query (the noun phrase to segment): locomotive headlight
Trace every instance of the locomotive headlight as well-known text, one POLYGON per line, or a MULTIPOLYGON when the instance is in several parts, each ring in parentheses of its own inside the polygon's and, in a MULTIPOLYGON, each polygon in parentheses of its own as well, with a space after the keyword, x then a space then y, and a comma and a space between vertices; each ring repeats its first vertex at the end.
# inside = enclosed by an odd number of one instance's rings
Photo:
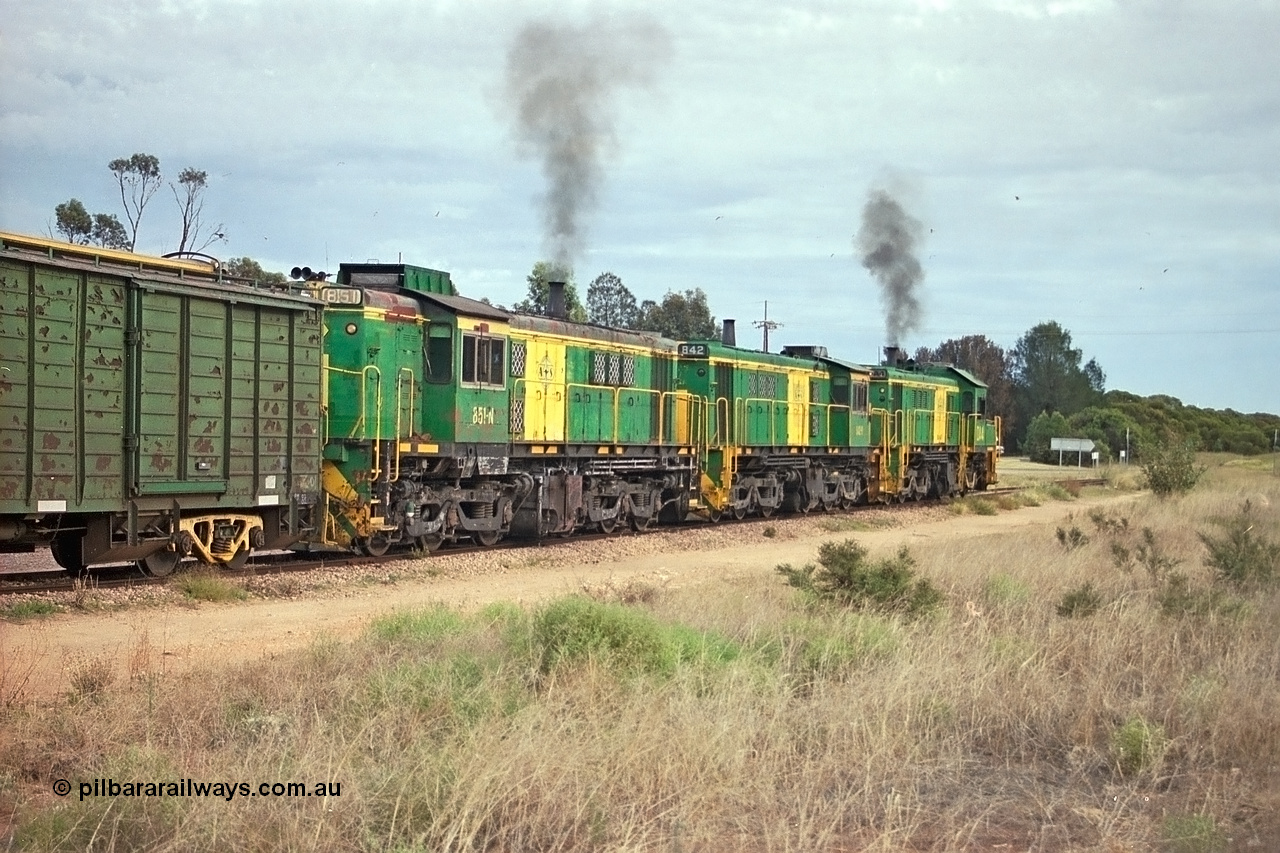
POLYGON ((345 327, 346 333, 350 335, 354 335, 358 329, 357 324, 353 323, 348 323, 345 327))

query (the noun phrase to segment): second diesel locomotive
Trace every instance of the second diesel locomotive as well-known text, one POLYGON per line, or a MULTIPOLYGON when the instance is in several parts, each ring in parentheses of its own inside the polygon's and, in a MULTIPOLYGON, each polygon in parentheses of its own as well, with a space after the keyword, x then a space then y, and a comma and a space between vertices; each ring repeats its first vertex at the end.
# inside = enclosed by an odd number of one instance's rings
POLYGON ((150 574, 167 574, 186 556, 232 567, 263 548, 358 549, 377 555, 397 545, 428 550, 463 538, 488 546, 507 536, 536 538, 629 525, 638 531, 698 514, 710 520, 941 496, 984 488, 995 480, 999 422, 987 416, 984 383, 954 366, 915 365, 892 351, 883 365, 858 365, 831 358, 822 347, 791 347, 776 355, 735 346, 731 320, 721 341, 673 341, 657 335, 569 322, 555 286, 547 316, 514 313, 459 295, 447 273, 409 265, 343 264, 332 283, 318 276, 283 291, 231 279, 216 265, 161 259, 0 234, 0 340, 4 346, 0 413, 0 550, 50 543, 56 559, 69 570, 134 559, 150 574))

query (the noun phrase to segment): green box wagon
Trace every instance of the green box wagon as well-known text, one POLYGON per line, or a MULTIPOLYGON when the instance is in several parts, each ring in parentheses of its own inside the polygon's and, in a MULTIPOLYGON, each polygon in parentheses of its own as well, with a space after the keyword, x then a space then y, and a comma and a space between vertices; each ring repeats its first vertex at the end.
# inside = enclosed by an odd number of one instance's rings
POLYGON ((284 547, 307 534, 320 493, 321 304, 308 296, 227 279, 215 264, 146 256, 0 233, 0 550, 25 550, 47 542, 60 566, 77 573, 92 565, 137 560, 149 573, 168 574, 186 555, 221 566, 242 564, 252 550, 284 547))

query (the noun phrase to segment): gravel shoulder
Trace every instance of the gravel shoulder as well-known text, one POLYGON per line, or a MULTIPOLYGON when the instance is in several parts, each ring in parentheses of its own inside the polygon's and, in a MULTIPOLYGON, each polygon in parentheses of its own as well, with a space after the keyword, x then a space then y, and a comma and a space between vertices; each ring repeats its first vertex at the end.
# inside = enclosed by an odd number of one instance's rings
POLYGON ((86 590, 49 596, 63 611, 27 621, 0 620, 0 699, 49 697, 66 690, 72 673, 86 660, 107 658, 121 678, 143 665, 166 674, 287 654, 325 637, 344 639, 357 635, 375 617, 397 610, 439 603, 466 610, 503 600, 527 605, 589 587, 643 580, 681 588, 720 578, 772 573, 779 563, 803 564, 813 560, 822 542, 855 536, 874 553, 889 553, 901 544, 983 537, 1023 527, 1050 525, 1094 505, 1134 499, 1133 493, 1100 493, 1067 503, 1050 503, 991 516, 957 515, 942 507, 874 509, 852 516, 809 516, 743 525, 692 528, 585 542, 398 561, 370 570, 320 570, 300 575, 266 575, 247 582, 249 600, 225 604, 191 603, 173 585, 122 590, 86 590))

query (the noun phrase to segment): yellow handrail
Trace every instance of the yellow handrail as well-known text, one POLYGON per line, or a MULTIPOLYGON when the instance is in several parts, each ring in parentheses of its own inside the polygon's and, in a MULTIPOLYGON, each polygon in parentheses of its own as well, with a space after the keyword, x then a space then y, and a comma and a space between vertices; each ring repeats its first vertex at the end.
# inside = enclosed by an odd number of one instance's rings
POLYGON ((389 482, 397 482, 400 477, 400 465, 401 459, 399 438, 408 436, 412 431, 412 421, 415 383, 416 377, 414 371, 407 367, 401 367, 397 374, 397 384, 396 399, 397 403, 396 420, 396 429, 394 445, 394 465, 395 475, 389 478, 389 482), (404 376, 407 372, 409 392, 408 408, 410 423, 410 429, 402 432, 401 414, 404 409, 404 376))

